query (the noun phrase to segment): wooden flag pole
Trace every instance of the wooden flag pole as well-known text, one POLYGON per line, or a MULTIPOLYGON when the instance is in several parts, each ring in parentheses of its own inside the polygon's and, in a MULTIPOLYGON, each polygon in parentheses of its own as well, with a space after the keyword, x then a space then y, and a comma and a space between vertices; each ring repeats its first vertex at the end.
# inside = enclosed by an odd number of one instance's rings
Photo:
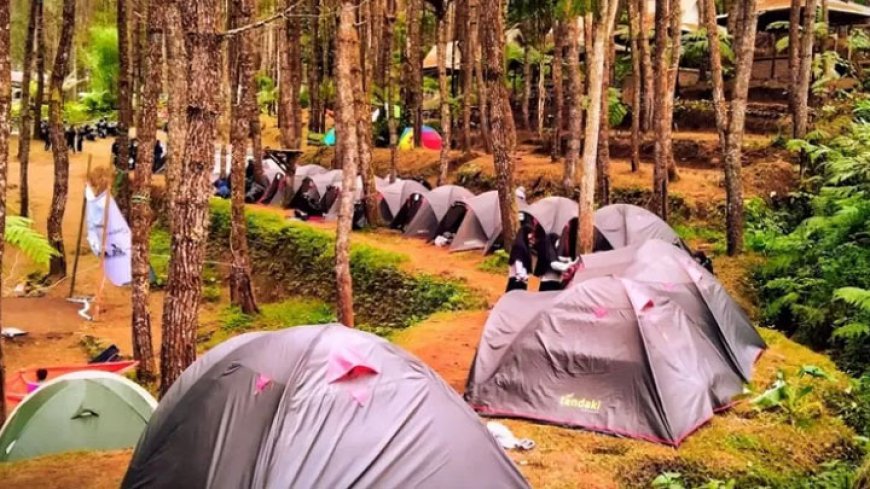
MULTIPOLYGON (((86 212, 87 198, 84 192, 82 202, 80 220, 77 237, 71 281, 70 285, 69 298, 73 298, 74 297, 77 274, 81 251, 81 244, 83 233, 84 224, 86 216, 86 212)), ((89 185, 92 162, 92 154, 88 154, 85 186, 89 185)))

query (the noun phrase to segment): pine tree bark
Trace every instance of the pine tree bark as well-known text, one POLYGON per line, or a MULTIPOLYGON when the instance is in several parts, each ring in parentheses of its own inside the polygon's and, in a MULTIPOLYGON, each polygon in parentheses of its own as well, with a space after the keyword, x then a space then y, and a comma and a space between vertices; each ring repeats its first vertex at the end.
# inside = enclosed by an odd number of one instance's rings
POLYGON ((68 71, 74 31, 76 9, 75 0, 64 0, 63 4, 61 33, 51 77, 49 110, 50 128, 54 167, 54 183, 51 207, 47 229, 48 239, 58 255, 51 257, 49 275, 56 279, 64 278, 66 274, 66 258, 64 246, 62 227, 68 192, 69 170, 69 157, 64 131, 62 110, 63 104, 63 82, 68 71))
POLYGON ((165 23, 163 6, 152 2, 148 8, 146 24, 147 40, 143 71, 143 88, 137 133, 139 145, 131 202, 132 246, 132 287, 131 292, 132 314, 132 339, 134 359, 138 361, 137 375, 140 382, 151 383, 155 378, 155 365, 152 341, 149 297, 150 293, 150 238, 152 222, 151 193, 152 168, 157 127, 157 106, 162 89, 163 28, 165 23))
MULTIPOLYGON (((10 4, 9 0, 1 0, 0 5, 0 223, 5 223, 6 217, 7 174, 9 155, 11 124, 11 67, 10 4)), ((0 426, 4 425, 6 418, 5 377, 5 360, 2 342, 0 339, 0 426)), ((0 226, 0 243, 5 243, 5 226, 0 226)), ((0 271, 3 267, 3 246, 0 246, 0 271)), ((0 274, 0 289, 2 289, 2 274, 0 274)), ((0 307, 0 316, 2 316, 2 307, 0 307)), ((28 85, 25 90, 30 90, 28 85)))
POLYGON ((669 23, 671 0, 656 0, 655 24, 656 22, 654 67, 655 71, 654 87, 655 157, 651 209, 665 220, 667 216, 667 169, 670 150, 670 127, 667 122, 668 105, 666 101, 668 97, 669 81, 669 23))
POLYGON ((467 0, 467 19, 464 48, 462 52, 463 86, 463 104, 462 108, 463 130, 463 150, 466 154, 470 154, 472 146, 471 140, 471 119, 473 90, 477 63, 479 31, 479 0, 467 0))
POLYGON ((633 80, 631 111, 631 150, 630 163, 632 172, 638 172, 640 167, 641 121, 643 117, 642 100, 642 95, 644 84, 642 69, 642 57, 640 51, 641 21, 636 0, 627 0, 630 35, 630 44, 633 80))
MULTIPOLYGON (((299 100, 301 85, 301 19, 297 16, 291 16, 285 20, 284 32, 285 36, 285 49, 279 55, 281 78, 279 88, 279 97, 280 103, 279 112, 283 112, 282 121, 285 127, 281 127, 282 143, 287 148, 297 149, 301 147, 301 131, 302 115, 299 100)), ((296 3, 292 0, 287 0, 284 8, 288 8, 296 3)))
POLYGON ((515 192, 513 151, 516 139, 514 121, 510 106, 508 90, 505 81, 504 0, 489 0, 481 8, 481 39, 483 48, 484 78, 486 82, 485 90, 491 97, 489 108, 489 121, 491 132, 494 162, 502 223, 502 234, 506 249, 510 250, 518 229, 518 210, 515 192))
POLYGON ((360 0, 356 0, 358 20, 358 39, 365 40, 358 43, 360 51, 360 69, 355 72, 354 91, 355 116, 359 149, 359 171, 362 182, 363 190, 362 194, 367 224, 369 226, 376 227, 381 225, 381 218, 378 206, 379 194, 377 190, 374 169, 372 163, 372 125, 371 88, 370 79, 373 72, 372 63, 374 56, 370 49, 372 45, 366 28, 371 24, 371 11, 365 7, 369 4, 360 0))
POLYGON ((476 15, 472 25, 477 27, 472 29, 472 36, 474 36, 474 40, 472 44, 476 50, 474 66, 474 71, 475 83, 477 83, 477 111, 480 116, 480 132, 483 137, 483 148, 490 155, 493 151, 492 130, 489 119, 489 108, 490 102, 486 82, 483 75, 483 55, 484 51, 480 41, 480 23, 482 19, 479 0, 469 0, 476 4, 474 11, 476 15))
POLYGON ((641 105, 643 115, 641 129, 645 136, 654 129, 654 108, 655 102, 653 101, 654 91, 654 70, 652 64, 652 53, 647 32, 647 0, 636 0, 638 3, 638 14, 640 22, 639 52, 641 59, 641 68, 643 83, 643 96, 641 105))
POLYGON ((439 173, 437 182, 439 186, 447 183, 450 162, 449 157, 451 142, 452 127, 450 108, 450 97, 446 65, 447 61, 447 45, 450 27, 450 16, 446 13, 439 19, 437 37, 437 58, 440 103, 440 117, 443 142, 439 159, 439 173))
POLYGON ((727 140, 728 112, 724 91, 724 76, 721 52, 721 44, 719 36, 716 15, 716 5, 715 0, 702 0, 705 4, 703 22, 707 34, 708 48, 710 55, 710 70, 715 121, 721 149, 723 153, 728 145, 727 140))
POLYGON ((553 124, 551 144, 551 161, 555 163, 559 161, 562 157, 562 132, 564 125, 564 91, 563 87, 564 73, 564 53, 565 29, 564 24, 560 21, 556 21, 553 28, 554 36, 554 52, 551 70, 551 74, 553 86, 553 124))
POLYGON ((310 35, 311 57, 309 63, 308 82, 309 101, 309 128, 312 132, 321 133, 323 128, 320 123, 322 118, 321 96, 320 91, 323 72, 323 67, 322 60, 323 56, 322 49, 322 42, 320 34, 320 0, 311 0, 311 10, 314 14, 310 20, 310 35))
POLYGON ((408 0, 407 7, 407 37, 408 49, 407 58, 409 79, 406 88, 409 92, 409 101, 406 105, 409 111, 414 133, 414 141, 415 147, 420 147, 421 143, 423 119, 422 109, 423 101, 422 86, 423 82, 422 67, 422 34, 423 0, 408 0))
POLYGON ((583 109, 582 105, 583 97, 583 82, 580 70, 580 45, 582 37, 581 28, 577 19, 571 19, 566 27, 568 43, 567 56, 568 81, 570 94, 568 110, 569 130, 569 135, 563 173, 563 189, 568 193, 573 189, 578 164, 581 152, 581 144, 583 133, 583 109))
POLYGON ((583 173, 580 184, 579 208, 578 245, 580 254, 592 253, 594 244, 594 205, 600 126, 602 119, 602 108, 605 96, 605 60, 612 41, 614 25, 619 4, 618 0, 601 0, 598 5, 597 20, 592 24, 593 34, 591 53, 587 44, 588 61, 589 83, 589 102, 583 152, 583 173))
POLYGON ((812 75, 812 63, 814 47, 814 30, 818 0, 807 0, 804 16, 803 32, 801 39, 797 86, 794 92, 795 99, 794 122, 794 139, 805 139, 808 130, 809 116, 809 109, 808 105, 811 79, 812 75))
POLYGON ((735 77, 730 119, 727 128, 727 144, 725 150, 726 221, 727 235, 727 251, 730 257, 741 253, 743 248, 744 215, 742 171, 742 149, 745 126, 746 109, 753 64, 758 13, 756 8, 757 0, 746 0, 743 6, 742 25, 738 23, 737 28, 741 32, 740 41, 736 46, 736 62, 735 77))
POLYGON ((341 151, 343 175, 339 216, 337 229, 335 254, 336 258, 335 268, 337 291, 337 309, 339 322, 349 327, 354 327, 353 293, 350 263, 350 237, 352 225, 354 197, 359 161, 359 147, 356 120, 355 93, 354 83, 359 75, 354 72, 359 71, 359 41, 355 23, 355 0, 341 0, 341 5, 336 55, 336 128, 337 144, 341 146, 341 151))
POLYGON ((798 89, 801 41, 801 14, 805 0, 791 0, 789 19, 789 32, 788 37, 789 41, 788 52, 789 86, 788 100, 792 118, 792 136, 794 137, 797 119, 796 112, 796 94, 798 89))
MULTIPOLYGON (((679 75, 679 66, 681 55, 682 17, 681 0, 672 0, 669 26, 670 28, 669 34, 671 40, 669 52, 670 58, 670 66, 668 72, 668 84, 667 97, 665 101, 666 107, 664 113, 666 117, 667 139, 665 143, 667 158, 667 177, 666 186, 670 181, 679 181, 679 176, 673 149, 672 135, 676 92, 679 75)), ((668 208, 666 204, 664 211, 667 217, 668 208)))
POLYGON ((202 274, 207 235, 208 201, 210 194, 210 177, 214 160, 214 142, 220 107, 214 88, 220 83, 220 39, 216 31, 215 13, 217 9, 216 0, 193 0, 182 4, 182 18, 189 61, 186 73, 188 102, 187 107, 187 131, 184 157, 180 179, 186 184, 178 186, 178 191, 174 196, 175 227, 172 231, 169 277, 164 304, 160 371, 161 375, 160 395, 164 395, 185 368, 195 360, 197 320, 202 290, 202 274))
POLYGON ((547 92, 546 83, 546 64, 542 59, 538 64, 537 91, 536 104, 536 121, 535 128, 538 139, 544 140, 544 136, 546 109, 547 92))
POLYGON ((609 170, 610 156, 609 137, 610 133, 609 112, 609 99, 610 77, 611 68, 615 54, 612 44, 606 43, 601 84, 602 88, 600 124, 599 133, 597 164, 597 188, 598 200, 602 206, 610 205, 610 179, 609 170))
MULTIPOLYGON (((239 307, 244 314, 255 314, 259 312, 253 289, 247 234, 247 225, 245 211, 245 176, 247 149, 247 138, 250 133, 250 124, 252 119, 251 108, 248 102, 253 85, 254 74, 253 57, 254 31, 246 31, 232 38, 238 57, 232 61, 236 63, 237 77, 233 80, 231 110, 231 129, 230 133, 232 149, 231 182, 231 219, 230 240, 232 260, 230 279, 230 292, 232 304, 239 307)), ((253 18, 253 0, 234 0, 234 25, 241 26, 249 24, 253 18)))
POLYGON ((530 47, 527 41, 523 47, 523 88, 521 102, 521 118, 524 130, 531 130, 532 126, 531 125, 530 108, 532 81, 532 66, 530 58, 530 47))
MULTIPOLYGON (((128 175, 130 154, 130 143, 129 132, 133 122, 133 68, 131 60, 130 39, 131 35, 128 11, 128 0, 117 0, 117 20, 119 65, 118 84, 118 114, 116 143, 118 148, 118 166, 121 173, 120 184, 117 193, 117 201, 120 209, 125 216, 129 216, 130 204, 130 192, 128 175)), ((132 34, 136 34, 135 28, 132 34)))
POLYGON ((174 221, 175 216, 174 207, 175 200, 172 196, 177 195, 181 181, 182 168, 187 128, 186 108, 187 96, 186 62, 187 58, 179 1, 173 0, 167 3, 165 18, 167 31, 166 44, 167 67, 170 74, 168 78, 168 118, 166 182, 167 186, 167 211, 170 231, 175 228, 174 221))
POLYGON ((38 5, 36 43, 35 51, 36 77, 37 89, 34 100, 33 109, 34 115, 33 138, 48 137, 48 135, 42 135, 40 128, 41 121, 43 120, 42 113, 42 109, 45 104, 44 96, 45 92, 45 83, 46 43, 44 12, 44 0, 36 0, 38 5))
POLYGON ((23 217, 29 216, 29 195, 28 176, 30 143, 33 130, 31 126, 33 122, 34 113, 31 109, 31 103, 30 91, 33 68, 33 60, 35 49, 36 26, 39 14, 39 0, 31 0, 24 49, 22 88, 19 134, 19 140, 18 159, 20 163, 20 181, 19 185, 20 203, 20 209, 19 214, 23 217))
POLYGON ((395 116, 394 103, 395 91, 400 82, 398 72, 393 65, 393 54, 395 39, 393 35, 396 20, 397 0, 388 0, 385 12, 385 28, 384 49, 387 53, 384 58, 384 67, 386 79, 387 104, 386 105, 390 155, 389 178, 390 183, 394 183, 397 177, 398 139, 398 121, 395 116))

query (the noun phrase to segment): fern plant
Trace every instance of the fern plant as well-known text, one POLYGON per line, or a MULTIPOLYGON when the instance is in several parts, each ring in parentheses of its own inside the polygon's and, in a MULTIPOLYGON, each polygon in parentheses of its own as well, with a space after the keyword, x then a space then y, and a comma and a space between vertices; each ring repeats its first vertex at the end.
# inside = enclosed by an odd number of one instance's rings
POLYGON ((5 224, 5 241, 10 245, 20 250, 23 254, 36 263, 42 265, 48 264, 51 258, 58 253, 50 244, 47 238, 33 229, 33 221, 29 219, 19 216, 7 216, 5 224))

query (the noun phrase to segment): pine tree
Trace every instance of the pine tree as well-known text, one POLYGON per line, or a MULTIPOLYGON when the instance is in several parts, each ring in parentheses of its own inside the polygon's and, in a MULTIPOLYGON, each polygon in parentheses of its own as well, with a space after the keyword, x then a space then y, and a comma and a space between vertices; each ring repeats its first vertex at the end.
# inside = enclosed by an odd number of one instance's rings
POLYGON ((66 263, 62 227, 68 192, 69 170, 69 156, 64 131, 62 112, 63 102, 63 82, 68 72, 70 55, 74 31, 76 7, 75 0, 64 0, 63 4, 61 33, 51 77, 49 111, 51 140, 54 163, 54 184, 51 208, 48 220, 48 238, 57 252, 50 262, 49 275, 54 278, 59 279, 66 276, 66 263))
POLYGON ((193 0, 181 4, 182 20, 188 52, 188 68, 184 74, 187 82, 187 131, 184 157, 179 180, 186 183, 179 186, 174 196, 171 253, 163 316, 160 371, 161 375, 160 395, 164 395, 185 368, 195 360, 197 320, 202 290, 202 275, 207 234, 208 200, 210 193, 210 177, 214 160, 214 144, 219 107, 215 91, 220 82, 220 36, 215 32, 217 6, 215 0, 193 0))
POLYGON ((150 238, 152 222, 151 195, 152 166, 157 138, 157 107, 162 87, 164 9, 153 2, 148 5, 146 18, 147 40, 143 71, 144 81, 137 133, 139 144, 131 205, 132 243, 132 330, 134 359, 138 361, 137 374, 140 382, 152 382, 155 378, 155 367, 152 341, 149 297, 150 293, 150 238))
MULTIPOLYGON (((20 118, 18 159, 20 163, 20 181, 19 185, 20 199, 20 215, 26 218, 29 214, 29 193, 28 178, 30 143, 33 132, 31 126, 33 122, 34 114, 30 106, 31 97, 30 96, 31 78, 33 70, 33 59, 35 52, 35 44, 36 28, 38 20, 40 0, 31 0, 24 49, 22 85, 22 94, 20 102, 20 118)), ((37 126, 40 118, 37 118, 37 126)))
POLYGON ((355 0, 341 0, 336 55, 336 129, 337 143, 340 147, 341 161, 343 175, 339 215, 336 238, 335 261, 338 321, 349 327, 354 327, 353 292, 350 265, 350 235, 352 227, 354 196, 359 160, 359 148, 354 99, 355 95, 355 81, 358 75, 353 72, 359 70, 359 41, 355 23, 355 0))
MULTIPOLYGON (((10 28, 10 0, 0 0, 0 223, 6 223, 7 174, 9 155, 9 144, 11 125, 11 62, 10 57, 11 51, 10 28)), ((5 361, 2 342, 0 338, 0 427, 4 424, 6 417, 5 381, 5 361)), ((0 243, 5 243, 5 226, 0 226, 0 243)), ((2 269, 4 250, 0 245, 0 269, 2 269)), ((2 286, 2 275, 0 275, 0 286, 2 286)), ((0 317, 2 317, 2 307, 0 307, 0 317)))

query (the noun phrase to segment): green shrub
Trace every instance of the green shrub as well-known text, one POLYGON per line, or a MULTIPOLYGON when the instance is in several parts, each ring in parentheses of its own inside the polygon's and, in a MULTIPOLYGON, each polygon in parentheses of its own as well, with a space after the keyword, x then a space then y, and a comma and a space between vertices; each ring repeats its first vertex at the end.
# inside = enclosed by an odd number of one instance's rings
POLYGON ((791 334, 797 340, 818 349, 828 349, 841 368, 854 375, 861 375, 870 369, 870 308, 864 308, 844 293, 870 289, 870 123, 858 120, 842 133, 826 140, 822 134, 814 134, 811 140, 789 142, 788 147, 807 155, 809 176, 804 182, 805 192, 790 197, 796 204, 791 213, 749 207, 750 225, 747 239, 749 247, 768 256, 768 261, 754 270, 753 277, 757 285, 763 323, 791 334))
MULTIPOLYGON (((402 328, 421 320, 438 311, 467 308, 477 300, 467 287, 453 279, 424 275, 413 275, 402 270, 400 266, 406 259, 403 255, 387 252, 366 245, 353 245, 351 252, 351 271, 354 289, 354 307, 359 323, 379 333, 384 333, 393 328, 402 328)), ((335 294, 334 259, 334 234, 301 223, 289 222, 276 215, 265 212, 248 211, 248 233, 253 267, 262 301, 278 300, 293 296, 304 296, 332 302, 335 294)), ((210 256, 217 257, 224 255, 227 248, 230 222, 228 202, 215 200, 212 204, 211 234, 209 244, 210 256)))

